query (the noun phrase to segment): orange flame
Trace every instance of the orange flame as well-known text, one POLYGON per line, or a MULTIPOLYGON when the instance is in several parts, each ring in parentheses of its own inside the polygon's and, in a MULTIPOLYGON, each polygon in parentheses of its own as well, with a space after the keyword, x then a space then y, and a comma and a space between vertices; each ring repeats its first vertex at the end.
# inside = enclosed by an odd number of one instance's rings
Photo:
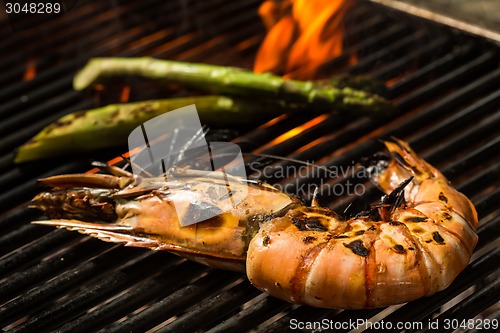
POLYGON ((120 97, 120 103, 125 103, 129 101, 130 95, 130 86, 127 85, 122 88, 122 89, 120 97))
POLYGON ((353 0, 266 0, 259 9, 259 13, 269 31, 257 54, 254 68, 254 72, 271 72, 279 74, 290 74, 298 70, 314 75, 319 66, 328 60, 337 57, 342 53, 343 33, 342 25, 344 14, 353 0))
POLYGON ((36 74, 36 61, 33 59, 29 59, 27 62, 25 71, 23 75, 23 80, 25 81, 29 81, 35 78, 36 74))

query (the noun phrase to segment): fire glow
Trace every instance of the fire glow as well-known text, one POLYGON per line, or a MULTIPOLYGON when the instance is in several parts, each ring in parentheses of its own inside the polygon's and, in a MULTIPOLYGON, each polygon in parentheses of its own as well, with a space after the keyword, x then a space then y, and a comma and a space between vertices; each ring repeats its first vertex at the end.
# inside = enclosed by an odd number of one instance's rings
POLYGON ((268 32, 256 56, 254 67, 254 72, 270 72, 291 77, 297 77, 296 72, 307 73, 307 79, 311 79, 321 64, 342 54, 343 34, 343 18, 346 11, 353 1, 347 0, 266 0, 259 9, 259 13, 263 20, 268 32))

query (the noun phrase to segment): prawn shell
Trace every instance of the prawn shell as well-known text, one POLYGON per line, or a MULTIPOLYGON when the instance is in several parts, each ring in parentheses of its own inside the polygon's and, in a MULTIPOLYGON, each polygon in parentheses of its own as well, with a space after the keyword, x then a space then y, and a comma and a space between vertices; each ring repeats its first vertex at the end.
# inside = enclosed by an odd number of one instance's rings
POLYGON ((424 180, 419 186, 418 191, 413 198, 412 201, 416 203, 435 202, 437 203, 442 202, 448 211, 454 211, 469 223, 470 227, 475 230, 477 226, 478 217, 476 209, 467 197, 450 186, 448 181, 444 178, 440 178, 438 179, 432 179, 424 180))

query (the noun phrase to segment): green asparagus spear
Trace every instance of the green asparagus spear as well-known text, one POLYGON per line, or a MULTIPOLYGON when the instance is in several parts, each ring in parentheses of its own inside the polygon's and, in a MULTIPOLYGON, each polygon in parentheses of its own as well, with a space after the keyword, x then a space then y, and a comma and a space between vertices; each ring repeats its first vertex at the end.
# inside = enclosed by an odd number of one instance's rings
POLYGON ((115 104, 96 109, 76 112, 64 116, 44 129, 28 142, 19 148, 15 157, 15 162, 18 163, 67 154, 71 154, 116 146, 126 144, 128 136, 133 129, 148 120, 163 113, 189 105, 195 104, 202 123, 217 125, 226 125, 243 124, 268 119, 283 113, 285 109, 276 103, 263 103, 221 96, 202 96, 200 97, 186 97, 121 104, 115 104))
POLYGON ((383 98, 377 95, 347 87, 326 86, 323 82, 317 85, 312 81, 289 80, 268 73, 258 74, 251 71, 233 67, 228 67, 205 64, 160 60, 148 57, 140 58, 99 58, 91 59, 87 65, 77 74, 74 80, 74 89, 79 90, 84 89, 101 78, 117 75, 137 75, 154 79, 159 79, 203 90, 208 90, 215 93, 256 98, 277 99, 287 103, 306 103, 311 107, 325 109, 334 109, 347 112, 350 114, 357 113, 373 115, 386 115, 394 111, 394 106, 383 98))

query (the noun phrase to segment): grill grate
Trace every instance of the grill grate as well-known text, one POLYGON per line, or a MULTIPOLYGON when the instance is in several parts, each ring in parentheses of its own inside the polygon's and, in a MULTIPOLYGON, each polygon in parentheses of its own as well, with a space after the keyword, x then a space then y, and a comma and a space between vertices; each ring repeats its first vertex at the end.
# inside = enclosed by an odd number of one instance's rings
MULTIPOLYGON (((124 151, 125 147, 81 157, 71 157, 16 166, 11 163, 15 149, 43 127, 63 114, 96 106, 103 102, 91 92, 81 94, 71 90, 73 74, 92 56, 152 56, 171 59, 248 67, 265 33, 256 12, 261 1, 239 1, 226 4, 219 0, 199 1, 121 1, 108 2, 80 1, 76 9, 42 26, 12 34, 6 21, 0 23, 1 45, 12 52, 0 55, 0 115, 1 119, 0 184, 4 190, 0 195, 0 322, 4 330, 11 332, 47 331, 80 332, 103 330, 107 332, 139 332, 248 331, 289 332, 291 320, 304 321, 332 320, 339 323, 364 319, 380 320, 395 325, 400 321, 428 323, 431 318, 471 319, 478 315, 499 319, 498 238, 500 226, 499 143, 500 69, 497 45, 366 2, 360 2, 348 13, 344 54, 323 65, 323 75, 345 73, 370 75, 388 83, 388 95, 403 112, 394 120, 378 120, 330 115, 283 116, 262 125, 256 130, 245 129, 235 141, 245 150, 284 156, 328 166, 351 167, 352 163, 381 149, 377 139, 397 136, 407 141, 432 164, 440 168, 456 187, 472 199, 479 212, 479 242, 471 263, 450 287, 434 296, 399 306, 382 309, 351 311, 317 309, 289 304, 260 293, 240 274, 210 269, 165 252, 160 253, 101 242, 78 234, 29 224, 42 215, 27 208, 26 202, 37 192, 35 180, 49 175, 86 171, 92 160, 108 160, 124 151), (35 66, 36 76, 27 82, 22 79, 30 63, 35 66), (276 139, 300 127, 303 131, 280 142, 276 139), (347 67, 346 62, 355 53, 358 63, 347 67)), ((352 195, 320 197, 321 203, 339 211, 360 203, 352 195)), ((367 192, 362 203, 375 200, 380 194, 366 181, 367 192)), ((144 98, 134 87, 144 84, 125 79, 132 87, 132 99, 144 98)), ((354 179, 344 175, 330 182, 343 185, 354 179)), ((275 179, 282 185, 298 186, 293 179, 275 179)), ((314 183, 319 180, 303 178, 301 183, 314 183)), ((115 91, 107 87, 106 95, 114 96, 115 91)))

